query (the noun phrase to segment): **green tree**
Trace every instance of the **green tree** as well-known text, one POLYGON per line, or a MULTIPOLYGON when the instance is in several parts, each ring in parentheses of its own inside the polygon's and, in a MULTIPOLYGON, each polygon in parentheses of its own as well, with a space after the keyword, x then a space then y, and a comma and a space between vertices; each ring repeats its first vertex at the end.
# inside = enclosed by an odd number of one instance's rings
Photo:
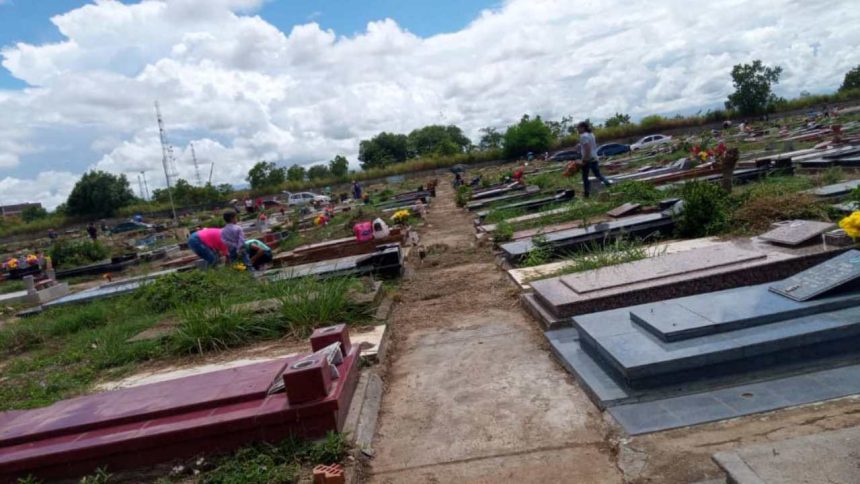
POLYGON ((47 217, 48 213, 41 205, 32 205, 34 206, 29 206, 24 209, 21 214, 22 221, 29 223, 33 221, 47 217))
POLYGON ((345 157, 341 155, 337 155, 335 158, 329 161, 329 170, 332 176, 339 178, 344 178, 348 175, 349 167, 348 161, 345 157))
POLYGON ((846 73, 842 84, 838 91, 843 91, 860 88, 860 64, 846 73))
POLYGON ((113 215, 118 209, 130 204, 135 200, 135 198, 125 175, 115 175, 101 171, 86 172, 75 185, 66 202, 66 212, 73 216, 85 216, 108 217, 113 215))
POLYGON ((734 66, 731 73, 735 92, 729 95, 725 104, 727 109, 733 109, 745 116, 762 114, 771 110, 780 99, 772 92, 772 85, 777 84, 783 70, 780 66, 770 67, 763 65, 760 60, 755 60, 750 64, 739 64, 734 66))
POLYGON ((268 162, 262 161, 255 164, 250 170, 246 179, 250 184, 252 189, 274 188, 284 184, 287 178, 286 171, 283 167, 278 167, 274 162, 268 162))
POLYGON ((570 116, 563 116, 560 121, 545 121, 544 123, 550 130, 552 138, 560 140, 574 132, 575 128, 573 124, 573 118, 570 116))
POLYGON ((506 157, 511 158, 521 156, 529 152, 539 153, 549 149, 552 142, 552 132, 544 123, 539 116, 532 119, 527 115, 524 115, 519 123, 508 127, 504 135, 503 144, 504 153, 506 157))
POLYGON ((503 134, 498 132, 498 130, 494 127, 486 127, 479 130, 482 134, 479 143, 479 149, 483 151, 494 149, 500 149, 503 141, 503 134))
POLYGON ((609 118, 605 121, 604 126, 608 128, 616 127, 629 124, 631 123, 630 116, 626 114, 618 113, 616 111, 615 115, 609 118))
POLYGON ((292 182, 301 182, 305 180, 306 174, 306 169, 302 166, 295 164, 287 169, 287 179, 292 182))
POLYGON ((310 167, 307 172, 308 178, 311 180, 323 179, 331 177, 331 173, 328 166, 324 164, 318 164, 310 167))
POLYGON ((361 140, 359 148, 359 158, 362 168, 366 169, 373 168, 381 168, 391 164, 405 161, 408 157, 408 138, 406 135, 383 132, 368 140, 361 140))
POLYGON ((410 156, 424 156, 436 154, 441 155, 451 155, 463 152, 467 147, 471 145, 471 141, 464 135, 459 127, 452 125, 445 126, 439 125, 430 125, 412 131, 408 136, 408 147, 410 156))

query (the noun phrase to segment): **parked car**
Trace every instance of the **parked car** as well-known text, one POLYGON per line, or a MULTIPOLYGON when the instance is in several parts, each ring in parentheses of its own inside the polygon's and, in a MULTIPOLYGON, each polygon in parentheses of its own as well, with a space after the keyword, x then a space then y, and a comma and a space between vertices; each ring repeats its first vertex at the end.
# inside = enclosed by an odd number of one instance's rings
POLYGON ((559 162, 575 160, 581 159, 582 155, 580 150, 577 146, 575 149, 560 151, 552 155, 549 159, 551 161, 555 161, 559 162))
POLYGON ((630 145, 630 150, 635 151, 646 148, 649 148, 669 143, 672 141, 672 137, 670 136, 659 134, 644 137, 635 143, 630 145))
POLYGON ((115 234, 133 232, 140 232, 149 231, 153 229, 153 225, 140 222, 131 221, 127 222, 124 222, 117 225, 110 229, 110 234, 115 234))
POLYGON ((599 146, 596 153, 598 157, 612 156, 629 152, 631 149, 629 145, 616 143, 612 143, 599 146))
POLYGON ((284 192, 285 199, 288 206, 300 206, 312 203, 330 203, 330 197, 309 192, 297 192, 299 193, 284 192))

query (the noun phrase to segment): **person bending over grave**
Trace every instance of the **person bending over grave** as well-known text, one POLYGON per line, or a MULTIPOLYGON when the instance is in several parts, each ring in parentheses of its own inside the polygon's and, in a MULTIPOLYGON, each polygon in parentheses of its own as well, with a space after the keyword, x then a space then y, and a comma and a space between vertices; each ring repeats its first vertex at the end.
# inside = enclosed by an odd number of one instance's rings
POLYGON ((611 186, 611 182, 600 173, 598 164, 597 153, 597 144, 591 127, 587 122, 583 121, 576 126, 580 136, 580 142, 582 158, 582 175, 584 195, 587 199, 590 195, 590 184, 589 175, 592 171, 596 178, 600 181, 607 187, 611 186))
POLYGON ((250 257, 251 267, 256 271, 260 270, 264 265, 272 262, 273 258, 272 251, 270 247, 261 241, 254 239, 248 239, 244 244, 246 252, 250 257))
POLYGON ((227 211, 222 215, 226 224, 221 231, 221 239, 227 250, 229 261, 232 263, 241 259, 247 268, 253 266, 245 250, 245 235, 243 230, 237 223, 237 213, 232 211, 227 211))
POLYGON ((219 263, 222 256, 227 256, 228 251, 221 239, 221 235, 222 229, 216 228, 205 228, 192 233, 188 240, 188 246, 195 254, 206 262, 207 268, 215 266, 219 263))

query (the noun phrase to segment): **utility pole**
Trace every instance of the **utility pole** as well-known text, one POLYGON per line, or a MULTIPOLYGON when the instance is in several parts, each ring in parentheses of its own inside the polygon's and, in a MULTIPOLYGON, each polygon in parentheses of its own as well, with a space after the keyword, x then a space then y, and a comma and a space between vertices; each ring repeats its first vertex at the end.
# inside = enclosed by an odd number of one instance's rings
POLYGON ((172 192, 171 177, 176 175, 175 163, 174 162, 172 146, 169 145, 158 101, 155 101, 155 107, 162 150, 163 164, 168 194, 174 221, 174 223, 178 223, 172 192))
POLYGON ((202 186, 202 181, 199 167, 193 143, 191 141, 190 145, 193 162, 195 170, 196 178, 196 182, 198 186, 202 186))
POLYGON ((209 185, 210 184, 212 183, 212 179, 214 168, 214 162, 212 162, 210 168, 210 172, 208 180, 209 185))
POLYGON ((142 200, 146 201, 146 199, 144 193, 142 179, 140 174, 138 174, 137 177, 139 188, 139 195, 142 200))

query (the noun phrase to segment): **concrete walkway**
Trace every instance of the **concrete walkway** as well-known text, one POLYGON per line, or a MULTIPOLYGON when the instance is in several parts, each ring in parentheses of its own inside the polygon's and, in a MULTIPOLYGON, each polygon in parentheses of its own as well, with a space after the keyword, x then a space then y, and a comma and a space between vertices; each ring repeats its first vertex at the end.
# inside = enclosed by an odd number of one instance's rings
POLYGON ((441 187, 429 216, 423 242, 428 256, 401 288, 401 301, 391 318, 393 335, 379 426, 374 443, 375 458, 371 462, 370 482, 590 482, 611 483, 623 480, 611 454, 605 425, 598 411, 564 371, 551 358, 535 322, 528 318, 518 306, 516 294, 494 262, 488 247, 476 247, 472 222, 466 213, 454 205, 452 189, 441 187))

